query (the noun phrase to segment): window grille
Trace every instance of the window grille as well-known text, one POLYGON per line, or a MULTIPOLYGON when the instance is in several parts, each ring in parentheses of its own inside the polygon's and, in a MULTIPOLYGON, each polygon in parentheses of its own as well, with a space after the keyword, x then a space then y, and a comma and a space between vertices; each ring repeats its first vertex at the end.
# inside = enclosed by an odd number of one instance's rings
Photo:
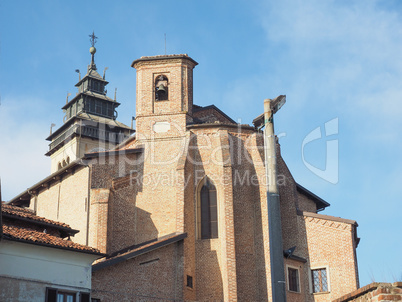
POLYGON ((327 292, 328 290, 328 281, 327 272, 326 268, 322 268, 318 269, 315 269, 311 271, 312 275, 312 285, 313 293, 323 292, 327 292))
POLYGON ((298 292, 300 292, 299 279, 299 273, 298 269, 290 267, 288 267, 288 287, 289 291, 298 292))

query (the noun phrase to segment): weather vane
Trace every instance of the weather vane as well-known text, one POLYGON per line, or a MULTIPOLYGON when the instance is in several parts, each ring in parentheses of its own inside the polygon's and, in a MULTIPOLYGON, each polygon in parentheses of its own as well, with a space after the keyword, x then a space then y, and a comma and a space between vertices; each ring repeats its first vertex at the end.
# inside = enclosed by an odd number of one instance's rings
POLYGON ((98 37, 95 36, 94 31, 93 32, 90 36, 89 34, 90 40, 92 47, 94 47, 96 42, 97 42, 98 37))

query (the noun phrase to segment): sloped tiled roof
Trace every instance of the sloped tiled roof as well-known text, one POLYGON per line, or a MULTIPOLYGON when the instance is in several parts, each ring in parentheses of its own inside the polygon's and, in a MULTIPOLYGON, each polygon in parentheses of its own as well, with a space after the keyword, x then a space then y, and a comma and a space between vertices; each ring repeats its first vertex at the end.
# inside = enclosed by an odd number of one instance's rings
POLYGON ((2 206, 2 210, 3 214, 7 214, 19 217, 28 219, 34 221, 42 222, 48 224, 65 228, 69 228, 73 231, 68 224, 47 219, 43 217, 37 216, 34 213, 31 209, 23 208, 4 204, 2 206))
POLYGON ((59 237, 42 232, 25 228, 19 226, 7 225, 3 225, 3 238, 12 240, 25 241, 29 243, 34 243, 42 245, 46 245, 59 248, 62 248, 87 252, 98 254, 99 252, 97 249, 87 246, 75 243, 70 240, 65 240, 59 237))
POLYGON ((103 117, 97 116, 93 114, 81 112, 81 113, 78 114, 77 117, 91 121, 104 123, 105 124, 115 127, 119 127, 127 129, 132 130, 131 127, 128 126, 123 123, 119 122, 119 121, 103 117))
POLYGON ((69 238, 69 236, 78 232, 65 223, 55 221, 35 215, 33 211, 29 209, 5 204, 1 204, 3 239, 57 248, 65 249, 75 251, 102 255, 97 249, 87 246, 75 243, 69 239, 63 239, 61 234, 69 238))
POLYGON ((155 250, 185 239, 187 237, 187 233, 174 233, 159 238, 151 241, 125 248, 121 250, 114 253, 108 257, 103 259, 96 263, 92 265, 92 271, 94 272, 109 266, 117 264, 155 250))
POLYGON ((215 105, 203 106, 195 105, 194 103, 193 108, 193 116, 196 120, 195 123, 213 123, 219 121, 224 123, 237 124, 236 122, 221 110, 217 107, 215 105))

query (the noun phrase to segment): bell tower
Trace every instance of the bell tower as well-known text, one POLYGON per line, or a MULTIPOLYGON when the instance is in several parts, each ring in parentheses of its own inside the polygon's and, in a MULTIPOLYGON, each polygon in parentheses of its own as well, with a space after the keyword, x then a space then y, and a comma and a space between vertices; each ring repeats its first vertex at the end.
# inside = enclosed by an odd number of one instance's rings
POLYGON ((121 104, 116 101, 116 96, 113 100, 107 96, 105 73, 107 68, 104 69, 103 77, 98 73, 94 58, 96 51, 95 44, 97 38, 93 32, 90 36, 91 45, 90 50, 91 58, 91 62, 87 69, 87 72, 82 79, 79 69, 75 71, 79 73, 79 82, 75 85, 78 89, 76 96, 70 101, 66 100, 66 104, 62 108, 65 114, 62 126, 52 133, 52 131, 47 139, 50 142, 49 151, 44 155, 51 156, 51 171, 52 173, 66 166, 71 162, 79 158, 83 157, 85 153, 108 150, 114 147, 128 137, 134 132, 131 128, 117 121, 117 113, 116 108, 121 104))
POLYGON ((185 131, 186 124, 192 121, 193 99, 193 68, 199 64, 186 54, 179 55, 166 55, 147 57, 142 57, 134 61, 131 66, 137 69, 136 120, 136 125, 137 139, 146 138, 153 134, 167 136, 177 136, 180 132, 185 131))

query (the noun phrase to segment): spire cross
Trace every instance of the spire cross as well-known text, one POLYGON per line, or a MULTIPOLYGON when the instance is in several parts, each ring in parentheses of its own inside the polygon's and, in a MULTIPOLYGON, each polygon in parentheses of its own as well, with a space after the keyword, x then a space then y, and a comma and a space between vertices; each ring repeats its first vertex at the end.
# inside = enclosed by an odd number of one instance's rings
POLYGON ((94 31, 93 32, 90 36, 89 34, 90 40, 92 47, 94 47, 94 46, 97 41, 98 37, 95 36, 94 31))

